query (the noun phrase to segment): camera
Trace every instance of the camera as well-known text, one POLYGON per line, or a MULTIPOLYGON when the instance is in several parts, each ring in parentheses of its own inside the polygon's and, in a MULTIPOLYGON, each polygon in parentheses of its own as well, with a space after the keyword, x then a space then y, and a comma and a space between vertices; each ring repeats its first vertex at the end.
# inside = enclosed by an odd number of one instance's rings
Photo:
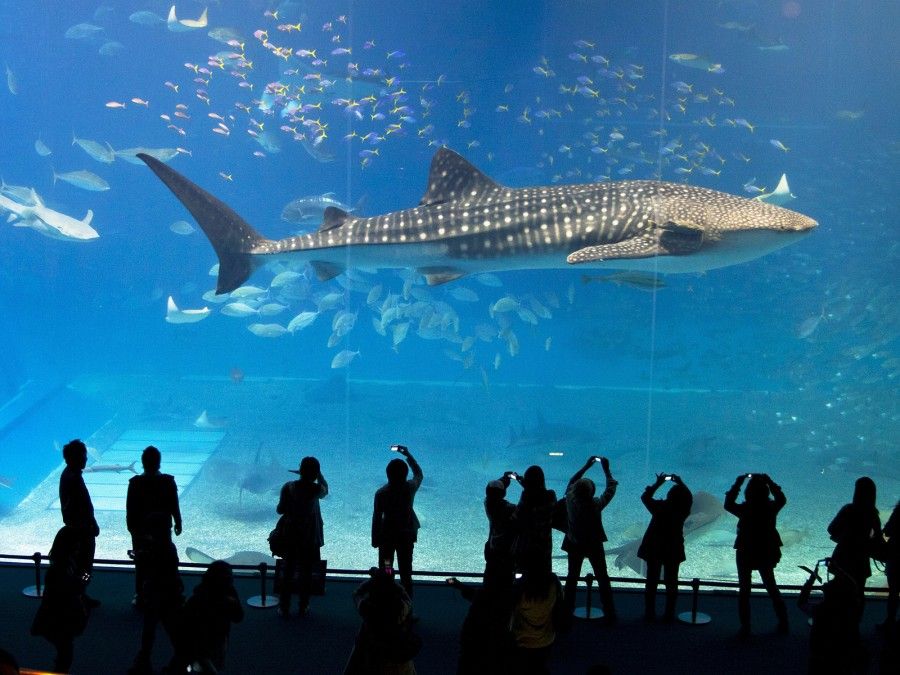
POLYGON ((520 477, 516 472, 512 471, 508 471, 503 474, 513 480, 518 480, 521 478, 520 477))
POLYGON ((602 458, 599 456, 595 456, 594 455, 593 460, 595 463, 601 462, 602 458))
POLYGON ((391 445, 390 450, 394 452, 401 452, 406 449, 405 446, 397 444, 393 444, 395 445, 391 445))
POLYGON ((753 474, 752 473, 748 473, 747 475, 746 473, 746 478, 748 479, 752 478, 753 474))
POLYGON ((673 480, 673 475, 669 474, 664 475, 664 481, 669 481, 673 480))

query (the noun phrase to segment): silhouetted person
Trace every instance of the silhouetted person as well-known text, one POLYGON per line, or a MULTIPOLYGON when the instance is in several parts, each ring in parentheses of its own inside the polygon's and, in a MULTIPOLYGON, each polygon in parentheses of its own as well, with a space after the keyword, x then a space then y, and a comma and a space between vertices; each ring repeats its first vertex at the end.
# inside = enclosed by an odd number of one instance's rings
POLYGON ((19 675, 20 672, 18 664, 14 656, 5 650, 0 649, 0 675, 19 675))
POLYGON ((750 636, 750 595, 753 570, 757 570, 768 594, 771 598, 778 621, 777 632, 785 635, 788 631, 788 621, 786 607, 775 580, 774 569, 781 557, 782 541, 776 528, 776 516, 786 503, 786 498, 780 487, 766 474, 750 474, 744 494, 744 502, 739 504, 735 501, 748 474, 740 474, 733 485, 725 494, 724 509, 738 517, 737 534, 735 543, 737 572, 739 585, 738 609, 740 624, 740 637, 750 636))
POLYGON ((546 488, 543 470, 537 464, 529 467, 519 479, 523 489, 513 517, 516 530, 516 538, 513 548, 514 565, 516 570, 523 573, 540 571, 548 573, 551 569, 552 543, 551 529, 553 513, 557 498, 555 492, 546 488))
POLYGON ((413 595, 412 574, 413 550, 420 524, 414 510, 414 497, 423 480, 422 469, 405 446, 391 446, 407 460, 392 459, 386 467, 387 483, 375 493, 371 533, 371 545, 379 550, 379 568, 393 565, 395 552, 401 583, 409 596, 413 595), (413 476, 406 480, 411 467, 413 476))
POLYGON ((141 527, 142 534, 136 539, 135 561, 142 571, 142 587, 139 592, 144 604, 144 619, 140 649, 129 674, 153 673, 151 657, 158 624, 162 623, 174 646, 177 636, 177 622, 184 599, 183 592, 184 588, 179 574, 177 550, 171 539, 171 516, 161 511, 149 513, 141 527))
POLYGON ((843 506, 828 527, 828 533, 836 545, 831 557, 831 568, 842 571, 854 581, 859 598, 859 614, 857 619, 861 618, 864 601, 864 592, 866 581, 871 575, 870 556, 876 543, 880 543, 882 538, 880 518, 876 505, 876 485, 870 477, 862 477, 856 480, 852 502, 843 506))
POLYGON ((67 524, 57 532, 50 551, 50 564, 45 577, 42 599, 31 628, 31 634, 46 638, 56 649, 53 671, 69 672, 74 654, 74 639, 83 633, 88 620, 88 609, 84 600, 82 574, 77 555, 81 533, 67 524))
POLYGON ((403 587, 395 582, 392 567, 386 566, 382 568, 371 568, 370 573, 371 578, 359 586, 353 593, 353 600, 362 619, 362 624, 355 640, 354 646, 344 671, 345 675, 415 675, 414 658, 421 648, 421 640, 412 628, 412 602, 403 587))
POLYGON ((888 596, 886 606, 887 613, 884 626, 889 632, 896 620, 898 605, 898 596, 900 596, 900 514, 900 501, 895 506, 883 530, 883 535, 886 540, 885 548, 885 569, 888 585, 888 596))
POLYGON ((191 672, 209 674, 218 672, 224 668, 225 658, 232 623, 238 623, 243 619, 244 611, 234 585, 231 565, 224 561, 218 560, 210 564, 190 597, 186 601, 178 619, 179 625, 175 654, 170 671, 183 674, 189 665, 191 672))
POLYGON ((515 525, 513 517, 517 507, 505 498, 507 490, 515 474, 507 472, 500 479, 491 481, 486 485, 484 505, 489 524, 489 535, 484 548, 485 567, 483 581, 484 585, 500 585, 508 591, 512 585, 514 572, 513 551, 516 535, 515 525))
POLYGON ((511 672, 521 675, 543 675, 549 672, 546 664, 559 626, 564 621, 565 607, 562 587, 556 575, 548 570, 534 570, 524 573, 514 589, 514 593, 511 626, 515 648, 511 672))
POLYGON ((64 524, 70 527, 72 535, 76 538, 75 551, 76 562, 82 582, 82 590, 85 596, 85 601, 89 607, 97 607, 100 602, 86 595, 86 588, 90 581, 92 572, 96 538, 99 534, 99 527, 95 518, 91 498, 81 474, 87 463, 87 448, 81 440, 75 439, 63 446, 63 454, 66 466, 60 477, 59 494, 62 515, 64 524))
POLYGON ((510 669, 514 646, 510 625, 512 606, 512 585, 506 585, 501 582, 487 583, 478 586, 462 584, 455 578, 449 578, 446 583, 459 591, 463 598, 471 603, 461 628, 460 639, 460 655, 457 668, 457 675, 475 675, 489 673, 493 675, 513 675, 510 669))
POLYGON ((811 599, 812 588, 816 581, 821 581, 819 574, 820 562, 816 564, 815 569, 802 568, 810 572, 810 576, 804 584, 798 597, 798 606, 812 618, 810 634, 808 671, 809 675, 847 675, 866 672, 867 655, 860 638, 858 616, 858 596, 855 582, 839 570, 834 570, 834 576, 822 585, 822 597, 818 602, 811 599))
POLYGON ((690 513, 693 500, 692 494, 679 476, 659 473, 652 485, 647 486, 640 499, 652 516, 636 556, 646 561, 645 610, 645 620, 652 621, 656 618, 656 596, 661 570, 665 570, 666 599, 663 621, 674 621, 678 590, 678 573, 680 565, 685 559, 683 525, 690 513), (656 499, 652 496, 668 479, 674 483, 664 499, 656 499))
POLYGON ((589 560, 596 580, 606 623, 615 623, 616 613, 605 555, 604 543, 607 539, 602 520, 602 512, 615 496, 618 483, 612 476, 607 458, 591 456, 582 467, 570 479, 566 490, 567 530, 561 548, 568 553, 568 568, 565 586, 566 622, 570 621, 576 599, 578 581, 585 558, 589 560), (596 487, 592 480, 582 476, 598 461, 605 474, 605 490, 599 497, 595 496, 596 487))
POLYGON ((287 482, 282 488, 276 512, 286 516, 287 542, 284 559, 284 570, 278 609, 279 614, 284 617, 289 616, 292 593, 296 592, 299 599, 299 609, 301 616, 308 612, 313 574, 321 560, 320 550, 324 543, 323 524, 319 501, 328 494, 328 485, 321 472, 319 461, 314 457, 309 456, 302 459, 298 470, 291 470, 299 475, 299 480, 287 482))
MULTIPOLYGON (((174 527, 175 536, 179 536, 182 531, 182 519, 179 504, 177 487, 173 475, 160 473, 161 452, 152 445, 145 448, 141 457, 143 473, 133 477, 129 481, 126 500, 126 526, 132 538, 133 551, 139 550, 141 539, 148 534, 149 520, 156 514, 162 514, 168 522, 168 529, 174 527)), ((133 602, 134 606, 141 606, 144 599, 140 596, 144 585, 144 572, 140 559, 136 555, 135 562, 135 596, 133 602)))

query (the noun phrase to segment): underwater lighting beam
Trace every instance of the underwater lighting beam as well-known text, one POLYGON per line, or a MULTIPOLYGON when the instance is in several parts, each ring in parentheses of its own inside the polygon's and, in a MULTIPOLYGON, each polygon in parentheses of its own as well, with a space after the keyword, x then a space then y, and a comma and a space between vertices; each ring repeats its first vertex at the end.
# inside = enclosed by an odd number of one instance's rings
MULTIPOLYGON (((657 167, 657 179, 662 181, 662 154, 665 125, 665 107, 666 95, 667 59, 668 49, 667 45, 669 12, 669 1, 665 0, 663 7, 663 28, 661 58, 662 63, 660 85, 659 110, 658 118, 659 122, 657 167)), ((650 338, 650 354, 649 377, 647 392, 647 414, 645 448, 645 460, 644 473, 649 472, 650 447, 652 428, 654 381, 655 346, 657 307, 657 289, 653 288, 652 296, 650 338)), ((658 255, 654 255, 654 281, 658 280, 658 255)))

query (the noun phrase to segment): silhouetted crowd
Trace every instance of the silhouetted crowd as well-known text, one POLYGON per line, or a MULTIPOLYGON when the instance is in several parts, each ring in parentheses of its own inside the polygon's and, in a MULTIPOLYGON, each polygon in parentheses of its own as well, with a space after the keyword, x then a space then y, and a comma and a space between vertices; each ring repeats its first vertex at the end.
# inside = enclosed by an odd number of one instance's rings
MULTIPOLYGON (((484 508, 488 523, 482 584, 469 586, 452 577, 446 581, 471 603, 460 631, 459 674, 545 674, 557 634, 569 630, 575 615, 577 585, 586 559, 591 566, 588 582, 597 584, 604 625, 614 625, 618 617, 606 562, 603 510, 616 497, 618 485, 607 458, 592 455, 568 482, 563 497, 547 488, 542 467, 532 465, 522 475, 509 471, 485 485, 484 508), (564 532, 562 548, 568 559, 564 586, 552 571, 552 529, 564 532), (603 492, 585 474, 598 463, 604 475, 603 492), (506 498, 514 482, 522 488, 516 503, 506 498)), ((159 625, 171 642, 173 655, 164 673, 222 673, 232 624, 242 621, 243 608, 234 586, 231 566, 222 560, 211 563, 191 595, 186 599, 172 534, 181 535, 182 523, 174 477, 160 472, 161 452, 151 445, 142 454, 143 473, 129 480, 125 523, 132 537, 136 584, 133 605, 144 614, 141 642, 129 673, 152 673, 151 655, 159 625)), ((857 480, 852 501, 841 508, 827 528, 835 547, 831 556, 806 569, 810 576, 798 598, 799 607, 811 616, 809 673, 865 673, 869 660, 859 633, 871 560, 884 562, 889 588, 882 667, 897 668, 896 624, 900 538, 897 506, 882 530, 876 502, 876 484, 865 476, 857 480)), ((406 446, 394 445, 397 456, 386 467, 387 482, 374 495, 370 542, 379 555, 366 580, 351 596, 362 621, 345 668, 345 674, 413 675, 421 644, 413 602, 413 558, 419 525, 413 504, 425 474, 406 446)), ((85 630, 91 610, 101 603, 87 594, 99 529, 82 475, 88 451, 79 439, 64 446, 65 467, 58 488, 64 525, 53 539, 41 603, 30 630, 55 646, 54 671, 69 672, 76 638, 85 630)), ((323 591, 325 572, 320 550, 326 541, 319 502, 330 493, 318 459, 304 456, 297 469, 298 479, 283 484, 276 508, 279 519, 268 540, 277 561, 278 616, 289 619, 292 596, 298 595, 300 616, 307 614, 311 597, 323 591)), ((776 519, 788 501, 780 486, 765 474, 740 474, 724 496, 724 509, 737 518, 735 549, 741 639, 751 635, 750 594, 754 570, 773 602, 777 634, 789 633, 788 611, 774 578, 782 547, 776 519)), ((646 565, 644 620, 675 622, 680 564, 685 561, 684 525, 692 510, 693 494, 679 475, 660 473, 640 496, 651 518, 636 554, 646 565), (665 588, 664 611, 658 618, 656 595, 661 580, 665 588)), ((591 673, 610 672, 598 664, 591 673)))

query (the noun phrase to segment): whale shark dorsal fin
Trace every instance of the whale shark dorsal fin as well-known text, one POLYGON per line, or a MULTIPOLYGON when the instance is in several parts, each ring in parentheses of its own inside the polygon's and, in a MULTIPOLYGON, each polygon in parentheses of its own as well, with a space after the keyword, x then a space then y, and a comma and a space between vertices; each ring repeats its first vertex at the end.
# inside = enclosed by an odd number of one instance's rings
POLYGON ((433 205, 462 198, 464 196, 479 196, 489 192, 502 189, 502 186, 494 181, 457 153, 447 148, 440 148, 433 157, 429 174, 428 187, 419 205, 424 206, 433 205))
POLYGON ((348 216, 348 212, 336 207, 330 206, 325 209, 323 216, 323 221, 319 229, 320 233, 326 231, 339 227, 343 225, 348 216))

